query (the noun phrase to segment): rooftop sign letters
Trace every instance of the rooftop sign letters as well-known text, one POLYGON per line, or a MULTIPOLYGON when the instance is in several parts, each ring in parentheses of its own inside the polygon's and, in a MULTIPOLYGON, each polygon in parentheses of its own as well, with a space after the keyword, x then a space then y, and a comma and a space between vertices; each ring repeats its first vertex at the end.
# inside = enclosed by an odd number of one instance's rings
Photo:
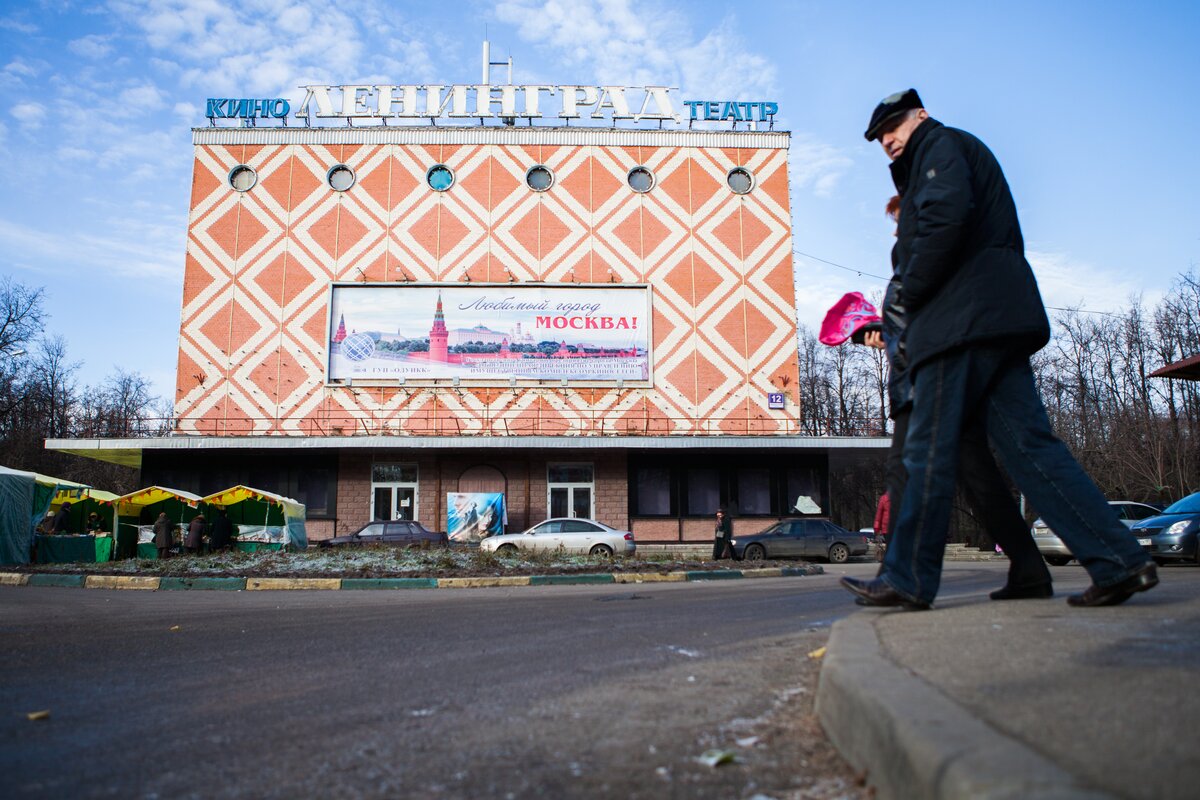
MULTIPOLYGON (((485 120, 498 118, 511 125, 516 120, 598 120, 681 123, 694 121, 771 122, 778 109, 777 103, 765 101, 750 102, 694 100, 676 101, 669 87, 652 86, 635 88, 617 86, 464 84, 458 85, 311 85, 300 87, 306 94, 292 116, 297 119, 336 119, 376 121, 399 120, 485 120)), ((286 119, 293 106, 285 99, 246 99, 214 98, 207 101, 206 115, 212 123, 219 119, 286 119)))

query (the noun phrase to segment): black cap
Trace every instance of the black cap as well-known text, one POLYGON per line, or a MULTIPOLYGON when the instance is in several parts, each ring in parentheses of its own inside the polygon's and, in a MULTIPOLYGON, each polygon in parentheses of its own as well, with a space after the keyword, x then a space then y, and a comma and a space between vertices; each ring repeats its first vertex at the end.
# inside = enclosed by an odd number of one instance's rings
POLYGON ((883 99, 875 108, 864 136, 869 141, 876 139, 885 123, 897 115, 913 109, 924 108, 923 104, 916 90, 911 88, 904 91, 895 93, 883 99))

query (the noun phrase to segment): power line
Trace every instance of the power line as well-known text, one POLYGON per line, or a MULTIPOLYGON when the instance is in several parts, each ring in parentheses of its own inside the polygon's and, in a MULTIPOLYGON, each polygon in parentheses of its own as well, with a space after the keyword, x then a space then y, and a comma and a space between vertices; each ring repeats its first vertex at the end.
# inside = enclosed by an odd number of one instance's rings
MULTIPOLYGON (((850 267, 793 249, 793 254, 850 272, 854 273, 860 277, 869 277, 886 281, 890 279, 861 269, 850 267)), ((1124 315, 1111 312, 1098 311, 1081 308, 1071 308, 1044 306, 1048 310, 1101 315, 1113 317, 1120 317, 1124 315)))

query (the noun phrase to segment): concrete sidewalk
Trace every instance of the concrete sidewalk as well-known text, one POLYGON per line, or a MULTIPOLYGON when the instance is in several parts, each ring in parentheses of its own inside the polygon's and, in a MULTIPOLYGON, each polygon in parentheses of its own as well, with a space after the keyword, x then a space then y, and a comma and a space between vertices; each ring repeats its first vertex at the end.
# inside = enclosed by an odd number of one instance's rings
POLYGON ((1200 571, 1192 566, 1159 568, 1161 585, 1115 608, 1076 609, 1066 606, 1066 594, 1081 590, 1090 582, 1081 567, 1054 568, 1056 595, 1054 599, 995 602, 980 594, 949 596, 927 613, 867 608, 834 625, 820 680, 818 711, 825 729, 848 762, 864 771, 881 798, 1194 798, 1200 791, 1200 758, 1195 757, 1200 715, 1200 571))

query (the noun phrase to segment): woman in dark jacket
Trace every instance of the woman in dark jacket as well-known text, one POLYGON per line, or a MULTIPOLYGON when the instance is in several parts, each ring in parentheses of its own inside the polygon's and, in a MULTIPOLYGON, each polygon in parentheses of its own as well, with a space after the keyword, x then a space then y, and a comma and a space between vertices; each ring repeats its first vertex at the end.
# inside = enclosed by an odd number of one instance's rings
POLYGON ((201 551, 203 538, 205 527, 205 519, 203 514, 199 514, 189 523, 188 532, 184 544, 186 552, 190 554, 197 554, 201 551))
POLYGON ((165 512, 160 512, 158 517, 153 526, 156 547, 158 552, 158 557, 160 560, 168 558, 170 550, 173 545, 173 534, 174 526, 168 518, 165 512))
POLYGON ((713 554, 713 560, 733 558, 732 541, 732 523, 726 514, 724 508, 719 508, 716 513, 716 521, 713 554))

